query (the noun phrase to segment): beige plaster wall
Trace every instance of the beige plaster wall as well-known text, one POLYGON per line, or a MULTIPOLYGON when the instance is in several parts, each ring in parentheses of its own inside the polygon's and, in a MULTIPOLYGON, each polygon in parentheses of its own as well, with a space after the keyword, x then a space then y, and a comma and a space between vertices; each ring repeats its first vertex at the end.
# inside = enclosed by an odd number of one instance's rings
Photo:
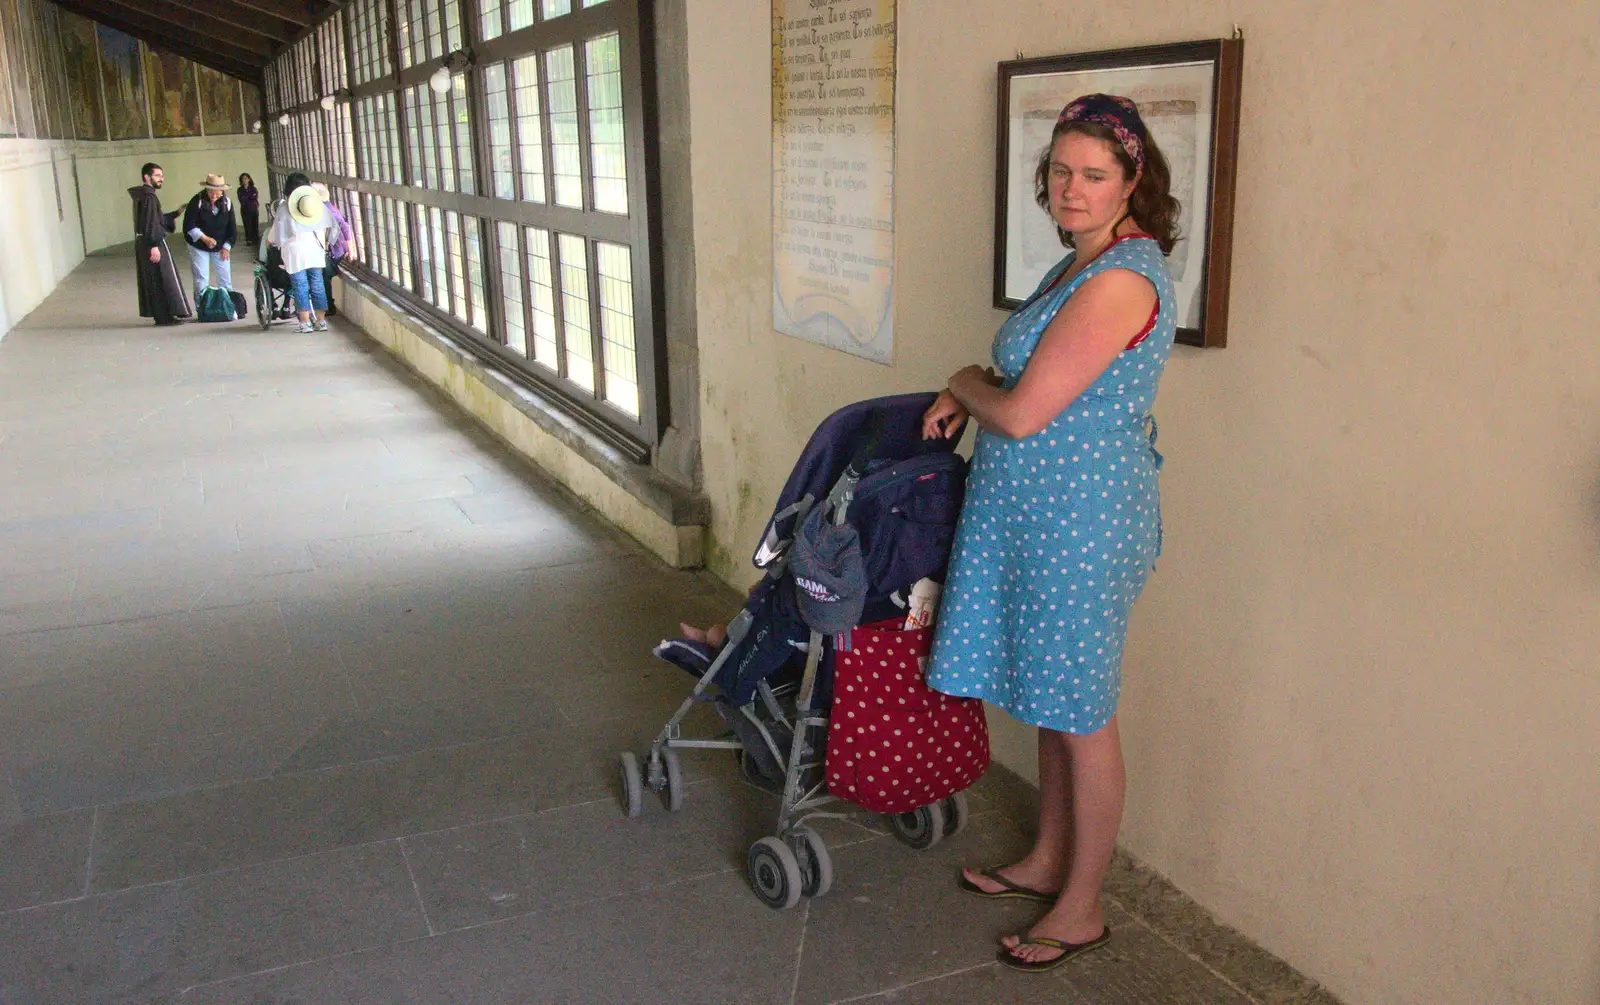
POLYGON ((83 258, 70 157, 72 144, 45 140, 0 139, 0 338, 31 312, 83 258), (58 214, 56 184, 60 184, 61 208, 58 214))
POLYGON ((264 142, 259 134, 230 135, 73 144, 78 154, 79 179, 83 195, 84 238, 89 252, 132 240, 131 208, 127 188, 140 184, 140 169, 146 161, 161 163, 166 181, 161 193, 164 210, 178 209, 198 191, 207 173, 221 173, 230 185, 236 185, 239 173, 251 173, 266 202, 267 176, 264 142))
MULTIPOLYGON (((933 387, 961 364, 982 360, 1001 317, 990 303, 995 62, 1015 57, 1224 36, 1239 22, 1247 36, 1231 345, 1224 351, 1177 350, 1160 396, 1167 551, 1132 622, 1122 714, 1132 779, 1124 843, 1216 913, 1354 1003, 1583 1003, 1600 1001, 1600 359, 1591 318, 1600 288, 1599 14, 1593 3, 1523 6, 1278 1, 1196 5, 1126 0, 1081 5, 924 0, 900 5, 895 365, 882 367, 775 334, 770 328, 769 5, 741 0, 688 0, 705 488, 713 503, 712 568, 742 586, 755 536, 799 446, 831 408, 870 395, 933 387)), ((1001 756, 1029 771, 1025 732, 1002 729, 1001 756)))

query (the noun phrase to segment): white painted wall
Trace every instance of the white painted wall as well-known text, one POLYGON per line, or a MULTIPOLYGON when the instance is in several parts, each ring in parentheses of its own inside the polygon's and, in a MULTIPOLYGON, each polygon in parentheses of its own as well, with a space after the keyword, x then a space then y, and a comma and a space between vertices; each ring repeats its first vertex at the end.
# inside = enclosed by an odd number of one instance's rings
POLYGON ((234 185, 240 172, 250 172, 265 193, 266 166, 263 141, 258 134, 110 142, 82 142, 0 138, 0 338, 36 307, 88 253, 132 241, 131 205, 126 189, 140 183, 140 167, 151 159, 161 164, 168 181, 162 191, 164 209, 176 209, 197 191, 206 173, 222 173, 234 185), (57 210, 56 181, 60 185, 61 213, 57 210))
POLYGON ((161 192, 163 207, 167 212, 181 206, 198 191, 207 173, 223 174, 229 185, 236 185, 240 172, 251 173, 266 200, 266 164, 264 143, 260 135, 244 134, 76 144, 80 179, 84 196, 85 233, 89 252, 132 241, 131 205, 126 189, 140 183, 140 169, 145 162, 154 161, 162 166, 166 181, 161 192))
POLYGON ((0 139, 0 338, 43 301, 65 275, 71 272, 84 258, 71 163, 71 143, 24 139, 0 139), (57 204, 57 182, 60 187, 61 213, 57 204))
MULTIPOLYGON (((1226 36, 1238 21, 1247 34, 1230 348, 1176 351, 1159 399, 1167 550, 1133 619, 1121 716, 1132 777, 1124 843, 1221 917, 1358 1005, 1596 1005, 1600 992, 1600 362, 1592 319, 1599 287, 1600 54, 1595 6, 1237 0, 1224 5, 1118 0, 1087 4, 926 0, 899 5, 896 360, 880 367, 771 331, 770 5, 750 0, 688 0, 691 120, 705 489, 713 504, 712 567, 737 587, 749 582, 748 554, 793 459, 816 423, 838 405, 873 395, 935 387, 963 363, 983 361, 1002 315, 990 308, 996 62, 1014 58, 1226 36)), ((1032 751, 1023 730, 998 730, 1005 763, 1031 772, 1032 751)))

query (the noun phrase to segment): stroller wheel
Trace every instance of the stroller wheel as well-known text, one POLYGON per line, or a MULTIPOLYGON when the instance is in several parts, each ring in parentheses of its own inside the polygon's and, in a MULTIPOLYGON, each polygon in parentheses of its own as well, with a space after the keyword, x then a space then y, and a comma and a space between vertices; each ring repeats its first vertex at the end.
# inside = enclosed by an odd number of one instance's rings
POLYGON ((830 890, 833 879, 833 872, 830 854, 820 835, 810 827, 800 827, 791 832, 799 845, 799 858, 803 879, 802 894, 809 898, 823 896, 830 890))
POLYGON ((677 812, 682 808, 685 792, 685 788, 680 756, 676 750, 666 747, 661 753, 664 769, 664 784, 666 807, 671 812, 677 812))
POLYGON ((945 814, 941 803, 933 803, 905 813, 888 815, 888 823, 895 836, 903 843, 917 850, 926 850, 938 844, 945 835, 945 814))
POLYGON ((257 318, 259 325, 262 330, 268 329, 272 321, 272 300, 270 287, 266 280, 263 276, 257 275, 254 282, 254 295, 257 318))
POLYGON ((801 897, 804 885, 799 862, 793 850, 781 839, 769 836, 758 840, 750 849, 747 860, 747 874, 752 887, 758 897, 766 906, 778 910, 784 910, 794 907, 801 897))
POLYGON ((944 817, 943 837, 950 837, 960 833, 965 827, 970 817, 970 813, 967 798, 964 792, 959 792, 940 802, 944 817))
POLYGON ((621 753, 619 760, 619 770, 622 800, 626 816, 630 819, 638 818, 642 812, 642 795, 643 785, 638 758, 632 751, 621 753))

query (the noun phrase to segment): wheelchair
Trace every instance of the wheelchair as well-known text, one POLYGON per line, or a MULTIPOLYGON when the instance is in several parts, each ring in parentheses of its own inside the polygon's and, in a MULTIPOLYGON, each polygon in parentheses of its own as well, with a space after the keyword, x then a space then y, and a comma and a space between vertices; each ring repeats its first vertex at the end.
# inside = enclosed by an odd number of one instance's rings
POLYGON ((266 331, 274 321, 286 320, 295 317, 295 312, 289 275, 283 268, 281 255, 277 247, 268 247, 265 259, 258 259, 254 269, 254 297, 257 319, 261 329, 266 331))

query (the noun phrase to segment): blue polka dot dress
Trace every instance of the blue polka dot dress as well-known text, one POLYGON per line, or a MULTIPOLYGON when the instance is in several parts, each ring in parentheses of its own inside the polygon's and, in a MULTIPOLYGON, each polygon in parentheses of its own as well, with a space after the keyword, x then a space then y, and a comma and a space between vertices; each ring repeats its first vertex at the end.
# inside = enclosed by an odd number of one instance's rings
POLYGON ((1161 531, 1154 424, 1150 412, 1176 331, 1176 294, 1156 241, 1138 234, 1119 239, 1072 279, 1051 290, 1050 286, 1072 263, 1071 253, 1046 275, 1035 295, 1000 328, 992 355, 1007 388, 1014 388, 1048 324, 1084 281, 1109 269, 1126 269, 1147 277, 1157 289, 1158 305, 1149 329, 1116 357, 1104 373, 1041 432, 1019 440, 979 431, 926 681, 941 693, 982 698, 1026 723, 1079 735, 1105 728, 1116 711, 1121 689, 1121 661, 1129 614, 1160 551, 1161 531))

